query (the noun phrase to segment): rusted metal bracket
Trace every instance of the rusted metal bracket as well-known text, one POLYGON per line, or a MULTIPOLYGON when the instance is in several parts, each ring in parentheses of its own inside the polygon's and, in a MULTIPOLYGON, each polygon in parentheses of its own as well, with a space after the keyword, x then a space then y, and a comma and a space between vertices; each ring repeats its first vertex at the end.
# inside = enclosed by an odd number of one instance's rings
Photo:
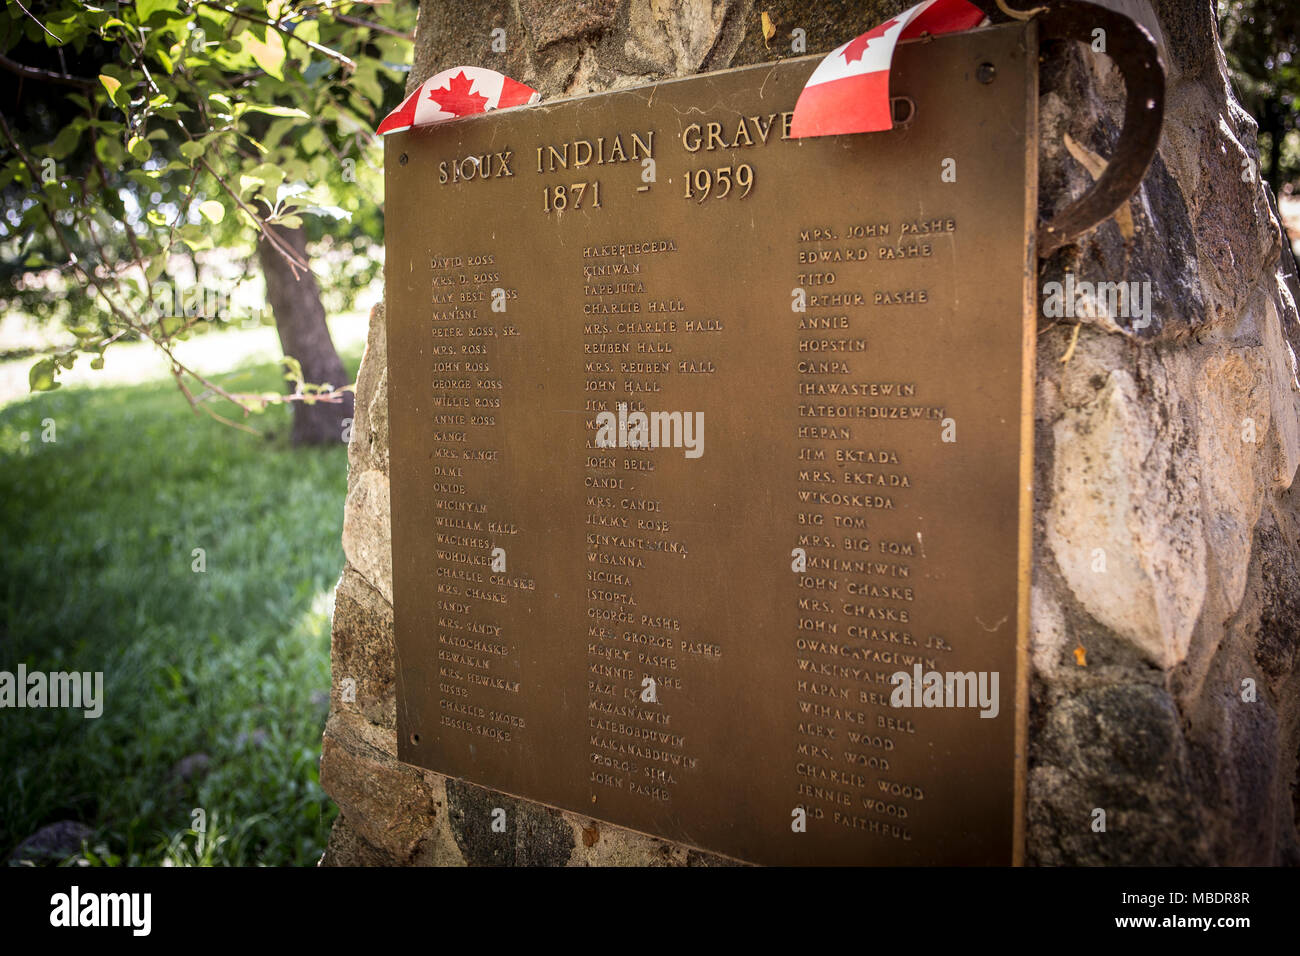
MULTIPOLYGON (((1121 72, 1127 92, 1124 122, 1113 155, 1100 178, 1089 191, 1039 226, 1038 254, 1044 258, 1111 216, 1137 190, 1155 155, 1160 139, 1164 111, 1165 71, 1154 40, 1145 28, 1122 13, 1082 0, 1059 0, 1033 10, 1039 29, 1040 52, 1053 44, 1076 41, 1092 45, 1101 29, 1106 52, 1121 72)), ((994 0, 976 3, 995 20, 1007 20, 994 0)))

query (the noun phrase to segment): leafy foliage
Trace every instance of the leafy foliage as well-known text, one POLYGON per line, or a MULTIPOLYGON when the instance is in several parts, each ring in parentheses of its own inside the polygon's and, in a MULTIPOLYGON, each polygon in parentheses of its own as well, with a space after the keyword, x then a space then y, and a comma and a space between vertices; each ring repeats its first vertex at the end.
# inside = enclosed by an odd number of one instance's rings
POLYGON ((1218 7, 1221 37, 1238 93, 1246 107, 1259 121, 1263 167, 1261 173, 1278 193, 1286 186, 1300 184, 1300 103, 1296 100, 1300 92, 1300 5, 1293 0, 1219 0, 1218 7))
MULTIPOLYGON (((377 145, 371 133, 385 109, 399 98, 409 56, 414 4, 360 5, 347 2, 152 0, 103 4, 55 0, 21 6, 9 0, 0 21, 0 307, 20 305, 31 313, 60 318, 74 334, 76 344, 40 359, 31 370, 32 389, 50 390, 81 355, 100 361, 105 349, 124 337, 152 340, 172 361, 176 378, 188 397, 202 392, 256 408, 175 361, 174 341, 247 316, 230 315, 229 278, 218 279, 220 295, 177 295, 171 290, 202 286, 203 256, 212 250, 248 248, 260 234, 299 270, 309 265, 265 226, 305 227, 311 238, 327 237, 346 255, 349 245, 382 241, 377 145), (362 6, 369 21, 351 15, 362 6)), ((351 269, 348 282, 365 280, 351 269)))

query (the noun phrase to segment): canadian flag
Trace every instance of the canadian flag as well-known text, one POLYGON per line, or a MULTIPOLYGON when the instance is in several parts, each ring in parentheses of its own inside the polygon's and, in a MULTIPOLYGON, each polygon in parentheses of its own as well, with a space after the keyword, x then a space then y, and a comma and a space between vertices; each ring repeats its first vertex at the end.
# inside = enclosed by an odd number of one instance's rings
POLYGON ((536 102, 541 97, 537 91, 493 70, 464 66, 445 70, 428 79, 380 123, 377 132, 382 135, 442 122, 464 116, 536 102))
POLYGON ((935 35, 968 29, 981 23, 986 14, 965 0, 926 0, 832 51, 817 67, 808 80, 795 106, 789 135, 803 137, 889 130, 893 124, 889 92, 889 75, 893 52, 898 41, 928 34, 935 35))

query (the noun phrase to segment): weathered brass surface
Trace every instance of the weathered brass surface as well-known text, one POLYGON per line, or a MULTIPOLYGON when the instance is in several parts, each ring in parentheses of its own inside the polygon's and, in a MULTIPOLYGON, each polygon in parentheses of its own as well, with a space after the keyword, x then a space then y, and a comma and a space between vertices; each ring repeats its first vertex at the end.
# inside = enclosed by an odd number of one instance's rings
POLYGON ((1023 785, 1034 271, 1036 47, 1033 25, 1009 25, 899 47, 892 90, 916 104, 910 124, 888 133, 790 141, 783 125, 817 59, 806 58, 478 117, 387 139, 387 278, 393 570, 400 759, 489 787, 743 860, 767 863, 1008 863, 1018 859, 1023 785), (685 447, 597 448, 597 414, 617 407, 703 416, 701 455, 685 447), (997 717, 970 707, 891 707, 892 673, 922 671, 998 674, 997 717))

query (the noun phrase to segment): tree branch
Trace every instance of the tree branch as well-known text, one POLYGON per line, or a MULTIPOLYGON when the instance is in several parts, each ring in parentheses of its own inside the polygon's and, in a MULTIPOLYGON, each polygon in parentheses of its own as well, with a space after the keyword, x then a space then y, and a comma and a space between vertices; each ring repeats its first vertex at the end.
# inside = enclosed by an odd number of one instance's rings
POLYGON ((229 15, 274 29, 287 38, 295 40, 316 52, 341 64, 349 72, 356 70, 356 63, 345 55, 299 36, 279 23, 236 8, 206 0, 198 0, 200 5, 223 11, 229 15))
POLYGON ((375 31, 413 42, 415 36, 411 33, 405 33, 382 24, 375 23, 339 13, 331 13, 332 18, 343 23, 358 27, 371 29, 375 31))
MULTIPOLYGON (((143 254, 133 230, 125 216, 120 221, 135 256, 135 261, 139 268, 144 284, 149 305, 153 306, 153 294, 143 254)), ((92 115, 90 126, 92 141, 92 147, 90 153, 105 190, 111 189, 106 172, 98 155, 97 146, 98 135, 94 122, 96 116, 92 115)), ((85 193, 83 184, 83 198, 85 193)))
POLYGON ((61 43, 63 42, 62 38, 55 35, 36 17, 32 13, 20 0, 14 0, 17 6, 48 35, 53 39, 61 43))
POLYGON ((21 64, 0 53, 0 67, 19 76, 42 82, 88 89, 94 88, 96 82, 87 78, 58 73, 21 64))
MULTIPOLYGON (((106 293, 91 274, 81 265, 58 224, 56 215, 50 208, 48 202, 40 189, 33 189, 39 202, 44 209, 52 230, 65 252, 72 267, 83 277, 83 281, 100 296, 113 314, 125 324, 134 327, 130 317, 106 293)), ((34 185, 39 181, 34 165, 13 136, 11 129, 2 112, 0 112, 0 131, 26 167, 34 185)))
POLYGON ((296 279, 298 268, 305 272, 310 271, 309 265, 302 259, 270 229, 270 224, 256 213, 222 177, 218 175, 205 158, 200 157, 198 162, 256 223, 260 233, 276 251, 282 255, 290 264, 296 279))

